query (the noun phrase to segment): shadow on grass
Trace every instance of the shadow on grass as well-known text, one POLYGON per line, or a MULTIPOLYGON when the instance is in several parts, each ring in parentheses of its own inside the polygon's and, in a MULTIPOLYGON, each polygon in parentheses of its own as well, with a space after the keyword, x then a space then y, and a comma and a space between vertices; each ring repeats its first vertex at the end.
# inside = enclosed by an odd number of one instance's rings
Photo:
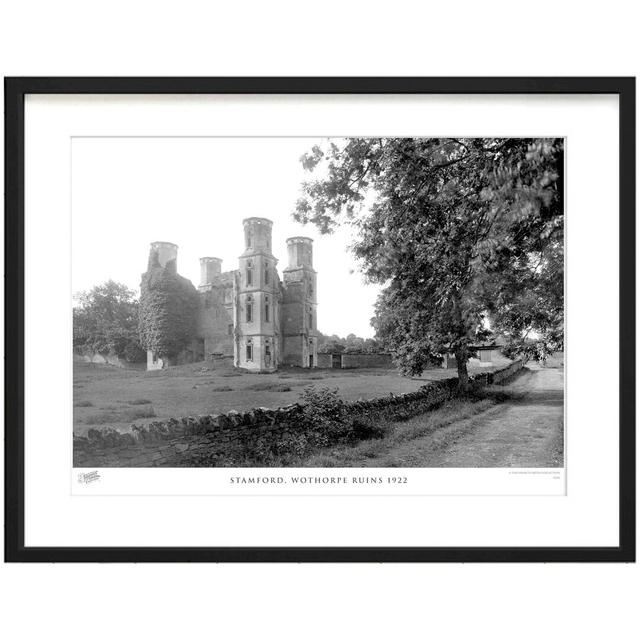
POLYGON ((84 424, 91 425, 102 425, 125 422, 130 422, 138 419, 155 417, 155 412, 152 406, 145 406, 134 409, 126 409, 122 411, 114 411, 106 410, 99 413, 91 414, 83 419, 84 424))

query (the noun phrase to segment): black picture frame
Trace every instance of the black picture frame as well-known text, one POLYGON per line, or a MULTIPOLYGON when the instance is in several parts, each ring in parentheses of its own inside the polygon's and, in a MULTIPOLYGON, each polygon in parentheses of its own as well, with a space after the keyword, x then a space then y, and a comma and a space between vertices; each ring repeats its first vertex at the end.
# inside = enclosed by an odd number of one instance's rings
POLYGON ((625 77, 229 77, 26 77, 5 79, 5 489, 5 561, 12 562, 635 562, 635 126, 635 78, 625 77), (24 486, 24 212, 24 101, 27 94, 572 94, 615 94, 619 97, 620 279, 620 342, 619 365, 620 384, 619 461, 619 545, 615 547, 281 547, 25 547, 24 534, 25 499, 24 486))

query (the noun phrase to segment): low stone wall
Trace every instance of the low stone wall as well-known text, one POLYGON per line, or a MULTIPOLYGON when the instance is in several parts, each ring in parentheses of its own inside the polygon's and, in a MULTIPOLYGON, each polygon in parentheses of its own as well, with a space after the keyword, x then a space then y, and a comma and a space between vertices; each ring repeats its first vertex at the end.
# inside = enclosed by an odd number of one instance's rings
MULTIPOLYGON (((391 354, 387 353, 342 353, 337 356, 340 360, 340 367, 345 369, 356 368, 393 368, 393 363, 391 354)), ((334 365, 333 354, 329 353, 317 353, 317 368, 332 368, 334 365)))
POLYGON ((482 374, 488 376, 488 384, 505 384, 526 365, 526 360, 518 360, 501 369, 489 374, 482 374))
POLYGON ((320 353, 320 351, 317 355, 317 368, 332 368, 333 356, 329 353, 320 353))
MULTIPOLYGON (((74 467, 123 467, 190 466, 189 462, 206 457, 213 459, 233 447, 245 446, 266 437, 281 437, 299 432, 303 404, 294 404, 275 409, 258 408, 245 412, 230 411, 226 414, 194 416, 153 422, 143 425, 132 425, 131 432, 122 433, 112 429, 90 429, 85 437, 74 436, 74 467)), ((353 418, 370 416, 380 420, 392 420, 404 419, 427 412, 458 393, 457 377, 426 384, 414 392, 356 401, 345 404, 346 415, 353 418)), ((523 367, 524 361, 517 361, 496 372, 481 374, 472 378, 475 385, 481 387, 490 384, 503 384, 523 367)))
POLYGON ((372 354, 362 353, 342 353, 342 368, 391 368, 393 365, 391 354, 387 353, 372 354))

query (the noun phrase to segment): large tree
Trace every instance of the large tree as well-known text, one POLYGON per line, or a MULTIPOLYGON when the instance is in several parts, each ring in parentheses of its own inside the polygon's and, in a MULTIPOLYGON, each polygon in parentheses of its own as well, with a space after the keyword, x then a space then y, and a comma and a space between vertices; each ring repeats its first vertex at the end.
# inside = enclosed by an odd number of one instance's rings
POLYGON ((76 295, 77 306, 73 310, 73 343, 75 347, 85 353, 115 354, 119 357, 131 362, 141 361, 145 355, 138 338, 138 303, 135 292, 123 284, 111 280, 76 295))
POLYGON ((507 337, 510 353, 538 353, 562 347, 563 337, 563 142, 557 139, 475 138, 441 139, 399 138, 352 138, 339 145, 316 146, 301 158, 304 168, 320 177, 303 183, 303 195, 298 202, 293 216, 302 223, 312 222, 325 234, 340 224, 348 223, 356 227, 353 249, 368 280, 384 285, 373 321, 379 339, 390 349, 403 373, 418 374, 437 356, 447 352, 455 353, 461 386, 468 386, 467 364, 474 344, 488 336, 488 324, 507 337))

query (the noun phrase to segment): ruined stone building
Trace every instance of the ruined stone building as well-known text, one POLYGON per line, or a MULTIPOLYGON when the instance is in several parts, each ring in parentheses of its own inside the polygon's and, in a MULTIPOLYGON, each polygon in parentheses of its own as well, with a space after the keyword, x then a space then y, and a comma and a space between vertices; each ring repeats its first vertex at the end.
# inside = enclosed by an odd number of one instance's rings
MULTIPOLYGON (((277 268, 278 261, 272 252, 272 222, 266 218, 252 217, 244 220, 244 249, 240 256, 237 270, 222 272, 222 259, 214 257, 200 258, 201 273, 195 322, 195 339, 178 355, 160 357, 151 349, 147 355, 147 369, 158 369, 168 365, 226 357, 232 357, 235 366, 255 371, 275 371, 280 364, 304 367, 317 367, 316 276, 312 259, 312 239, 305 237, 294 237, 287 239, 288 264, 280 277, 277 268)), ((151 246, 149 264, 165 269, 172 269, 177 276, 177 245, 164 242, 154 242, 151 246)))

